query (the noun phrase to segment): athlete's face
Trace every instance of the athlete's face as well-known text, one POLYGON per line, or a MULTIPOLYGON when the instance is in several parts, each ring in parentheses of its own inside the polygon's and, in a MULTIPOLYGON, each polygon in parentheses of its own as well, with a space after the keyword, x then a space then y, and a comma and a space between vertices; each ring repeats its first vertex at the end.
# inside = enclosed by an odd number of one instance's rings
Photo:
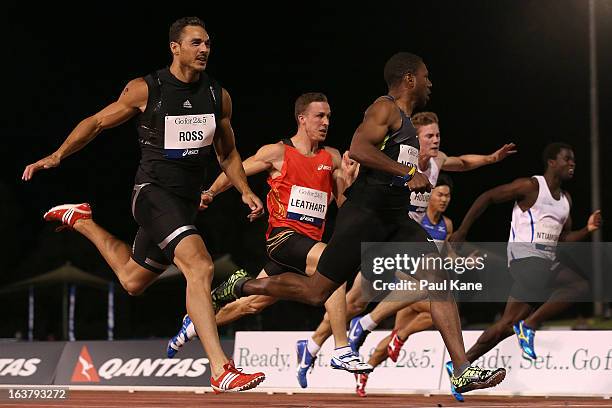
POLYGON ((428 205, 433 211, 443 213, 445 212, 449 204, 451 199, 451 194, 450 189, 447 185, 443 185, 434 188, 431 193, 431 196, 428 205))
POLYGON ((310 139, 316 142, 323 142, 326 138, 327 132, 329 127, 331 114, 330 105, 326 102, 311 102, 308 106, 303 114, 298 115, 299 125, 303 128, 310 139))
POLYGON ((440 135, 439 128, 437 123, 433 123, 431 124, 419 127, 417 131, 419 141, 420 149, 419 154, 428 158, 437 157, 439 151, 440 141, 440 135))
POLYGON ((549 160, 549 168, 552 168, 561 180, 567 180, 573 178, 574 173, 575 169, 575 162, 574 153, 572 150, 564 148, 560 150, 555 160, 549 160))
POLYGON ((431 90, 432 84, 429 79, 428 72, 426 65, 423 62, 418 69, 415 75, 414 93, 416 97, 417 107, 423 107, 427 104, 431 90))
POLYGON ((182 30, 179 42, 171 42, 171 49, 174 59, 179 61, 180 65, 200 72, 205 70, 210 52, 210 39, 208 34, 205 29, 199 26, 187 26, 182 30))

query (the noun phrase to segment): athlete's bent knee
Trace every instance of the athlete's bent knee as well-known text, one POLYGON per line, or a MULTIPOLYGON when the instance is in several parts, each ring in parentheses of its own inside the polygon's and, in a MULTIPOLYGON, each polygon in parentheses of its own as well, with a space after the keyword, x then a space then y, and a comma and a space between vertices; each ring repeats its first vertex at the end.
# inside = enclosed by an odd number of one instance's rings
POLYGON ((356 301, 352 301, 347 304, 347 313, 348 315, 352 315, 354 316, 359 314, 365 310, 367 306, 367 302, 356 301))
POLYGON ((183 270, 182 271, 187 281, 201 281, 203 280, 209 283, 211 282, 214 274, 214 265, 210 262, 205 261, 197 265, 191 265, 183 270))
POLYGON ((127 280, 129 281, 121 281, 122 286, 127 292, 130 296, 139 296, 145 291, 146 287, 142 282, 137 281, 133 281, 127 280))

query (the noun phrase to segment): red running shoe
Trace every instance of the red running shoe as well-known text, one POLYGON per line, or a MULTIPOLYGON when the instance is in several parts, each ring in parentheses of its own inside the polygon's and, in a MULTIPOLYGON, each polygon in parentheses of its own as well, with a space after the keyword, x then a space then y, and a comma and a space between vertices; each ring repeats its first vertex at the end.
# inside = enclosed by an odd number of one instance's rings
POLYGON ((355 374, 356 386, 356 392, 358 396, 362 397, 366 397, 367 395, 365 389, 368 379, 368 374, 355 374))
POLYGON ((393 362, 397 362, 401 348, 404 346, 405 340, 400 339, 397 333, 397 330, 392 330, 392 338, 390 342, 387 347, 388 356, 393 362))
POLYGON ((211 376, 211 385, 215 393, 236 392, 242 391, 254 388, 265 380, 265 374, 260 372, 252 374, 246 374, 235 368, 233 360, 231 360, 223 366, 225 370, 217 380, 211 376))
POLYGON ((82 219, 91 219, 92 213, 89 203, 82 203, 80 204, 66 204, 53 207, 44 214, 44 220, 49 221, 60 221, 63 225, 57 228, 56 232, 66 228, 72 229, 76 221, 82 219))

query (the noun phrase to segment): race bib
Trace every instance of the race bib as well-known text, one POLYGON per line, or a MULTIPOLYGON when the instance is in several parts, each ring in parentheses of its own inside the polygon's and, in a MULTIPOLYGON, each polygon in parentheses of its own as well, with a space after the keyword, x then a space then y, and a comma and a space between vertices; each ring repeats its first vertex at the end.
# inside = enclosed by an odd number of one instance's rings
POLYGON ((562 229, 562 225, 558 224, 551 224, 539 222, 534 225, 534 237, 533 241, 535 244, 536 249, 542 250, 554 254, 558 240, 560 234, 562 229))
POLYGON ((428 192, 424 193, 419 193, 411 192, 410 198, 410 202, 409 211, 422 212, 426 211, 431 195, 432 194, 428 192))
POLYGON ((402 164, 407 165, 417 166, 419 150, 413 146, 405 145, 400 145, 400 150, 397 161, 402 164))
POLYGON ((328 196, 327 192, 320 191, 315 189, 294 185, 291 190, 287 212, 287 218, 314 225, 320 227, 323 223, 325 219, 328 201, 328 196))
POLYGON ((201 148, 212 144, 216 127, 216 123, 214 114, 201 114, 197 115, 165 116, 165 128, 164 141, 165 157, 170 158, 181 158, 198 155, 201 148))
POLYGON ((555 245, 558 242, 559 236, 562 230, 562 225, 558 224, 538 222, 534 227, 534 242, 541 243, 546 243, 555 245))

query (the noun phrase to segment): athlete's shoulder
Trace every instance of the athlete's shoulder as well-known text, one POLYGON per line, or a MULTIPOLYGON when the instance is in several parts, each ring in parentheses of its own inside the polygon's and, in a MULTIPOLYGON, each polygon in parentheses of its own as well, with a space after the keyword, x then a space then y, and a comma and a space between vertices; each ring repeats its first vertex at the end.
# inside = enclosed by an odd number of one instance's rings
POLYGON ((440 151, 438 151, 438 155, 435 157, 433 159, 440 168, 448 158, 448 157, 444 152, 440 151))
POLYGON ((448 217, 444 215, 442 215, 442 218, 445 224, 447 230, 447 234, 451 234, 453 231, 453 224, 452 220, 448 217))
POLYGON ((147 83, 144 77, 136 77, 138 78, 131 79, 126 85, 124 89, 125 92, 125 90, 132 91, 139 91, 137 90, 144 91, 142 90, 147 91, 148 88, 147 83))
POLYGON ((562 194, 565 196, 568 201, 570 206, 572 206, 573 201, 571 196, 569 192, 566 190, 561 190, 562 194))
POLYGON ((513 186, 521 192, 525 194, 533 192, 539 192, 539 183, 536 177, 522 177, 518 178, 511 182, 512 187, 513 186))
POLYGON ((281 142, 276 142, 278 143, 267 144, 260 147, 257 153, 257 155, 265 156, 269 158, 274 158, 283 157, 285 150, 285 145, 281 142))
POLYGON ((148 95, 149 95, 147 83, 143 77, 138 77, 140 78, 135 78, 129 81, 124 88, 119 98, 120 103, 124 104, 130 107, 139 108, 143 110, 147 103, 148 95))
POLYGON ((341 156, 339 150, 333 147, 325 145, 323 148, 326 151, 335 158, 341 159, 340 158, 341 156))
POLYGON ((399 114, 399 110, 393 101, 384 97, 379 97, 366 109, 364 121, 373 122, 382 125, 389 125, 398 120, 399 114))
POLYGON ((370 108, 374 108, 383 110, 396 111, 398 110, 397 106, 393 100, 385 96, 381 96, 374 100, 374 101, 370 106, 370 108))
POLYGON ((367 108, 366 112, 372 112, 381 114, 384 113, 389 114, 394 112, 398 112, 398 109, 393 100, 383 96, 376 98, 376 100, 367 108))

